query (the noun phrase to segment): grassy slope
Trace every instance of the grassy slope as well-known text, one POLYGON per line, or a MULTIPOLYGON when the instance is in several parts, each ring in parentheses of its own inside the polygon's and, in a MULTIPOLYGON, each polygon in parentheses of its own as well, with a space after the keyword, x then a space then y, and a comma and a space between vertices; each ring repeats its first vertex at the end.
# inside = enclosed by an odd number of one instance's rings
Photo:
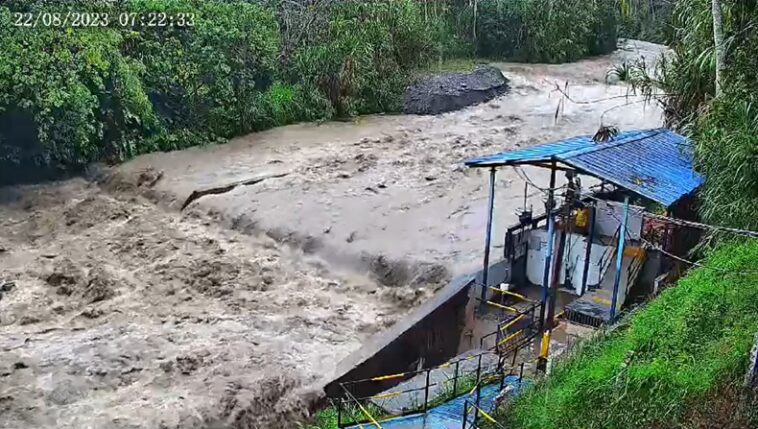
POLYGON ((707 267, 695 270, 629 320, 627 328, 599 339, 588 345, 573 359, 556 369, 550 378, 520 398, 508 412, 509 427, 542 429, 559 428, 628 428, 689 426, 687 422, 697 410, 710 409, 709 400, 740 383, 746 369, 754 335, 758 330, 758 239, 736 244, 730 244, 714 252, 707 261, 707 267))

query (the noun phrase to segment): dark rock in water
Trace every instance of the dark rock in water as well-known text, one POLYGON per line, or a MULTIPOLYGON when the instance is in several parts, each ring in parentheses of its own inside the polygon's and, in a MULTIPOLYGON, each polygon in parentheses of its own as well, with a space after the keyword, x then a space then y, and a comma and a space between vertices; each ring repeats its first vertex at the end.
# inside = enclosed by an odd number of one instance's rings
POLYGON ((509 87, 507 78, 505 78, 500 70, 491 66, 478 66, 472 73, 446 73, 422 79, 407 88, 405 95, 404 112, 409 114, 432 115, 457 110, 472 105, 488 101, 508 91, 509 87))
POLYGON ((15 282, 10 281, 6 282, 0 280, 0 292, 9 292, 13 290, 16 286, 15 282))

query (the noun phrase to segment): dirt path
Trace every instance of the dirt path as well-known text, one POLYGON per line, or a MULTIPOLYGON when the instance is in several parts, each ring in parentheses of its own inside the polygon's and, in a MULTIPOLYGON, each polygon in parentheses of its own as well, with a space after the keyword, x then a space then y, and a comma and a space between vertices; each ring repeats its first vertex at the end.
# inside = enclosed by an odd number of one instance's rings
MULTIPOLYGON (((366 337, 391 325, 448 279, 476 267, 481 254, 485 218, 486 172, 465 170, 460 163, 467 158, 595 131, 605 110, 606 120, 622 129, 658 127, 661 114, 656 108, 618 98, 592 104, 567 103, 556 121, 555 112, 561 95, 550 90, 568 80, 571 96, 585 100, 625 94, 626 88, 602 83, 609 64, 640 55, 637 50, 562 66, 498 64, 511 81, 513 92, 483 105, 435 117, 381 116, 362 118, 354 123, 300 124, 247 136, 225 145, 143 156, 118 168, 100 187, 79 179, 54 184, 0 189, 0 283, 11 280, 16 286, 0 286, 0 428, 287 428, 317 395, 309 386, 332 372, 338 360, 357 349, 366 337)), ((496 227, 510 223, 523 195, 523 184, 511 170, 499 174, 496 227)), ((644 54, 650 59, 660 48, 644 43, 644 54)), ((545 183, 544 171, 526 171, 536 181, 545 183)), ((539 194, 529 199, 536 209, 541 203, 539 194)))

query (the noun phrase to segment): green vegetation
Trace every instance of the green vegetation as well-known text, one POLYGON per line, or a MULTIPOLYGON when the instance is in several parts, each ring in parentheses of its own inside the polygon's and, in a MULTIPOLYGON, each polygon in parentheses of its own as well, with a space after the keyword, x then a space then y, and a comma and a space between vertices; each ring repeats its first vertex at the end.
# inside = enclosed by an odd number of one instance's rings
MULTIPOLYGON (((520 398, 501 418, 517 428, 541 428, 579 427, 588 428, 692 427, 752 427, 758 426, 758 402, 743 395, 741 384, 758 324, 758 273, 755 262, 758 258, 758 240, 748 240, 740 244, 721 242, 707 259, 704 268, 698 268, 642 310, 623 321, 622 329, 592 341, 576 356, 560 365, 550 377, 520 398)), ((722 0, 727 55, 726 69, 722 76, 722 95, 716 96, 712 0, 679 0, 673 11, 673 53, 664 60, 656 77, 637 65, 624 65, 610 72, 651 96, 664 92, 662 99, 669 124, 692 137, 696 145, 696 167, 707 180, 700 194, 700 215, 708 223, 758 230, 758 161, 758 111, 756 107, 758 84, 755 73, 758 62, 758 5, 753 1, 722 0)))
MULTIPOLYGON (((553 428, 613 428, 676 427, 687 422, 693 410, 714 410, 722 392, 738 389, 746 371, 751 347, 758 328, 758 274, 755 263, 758 258, 758 240, 740 244, 730 244, 715 252, 707 259, 706 268, 697 269, 646 307, 625 321, 626 327, 591 342, 575 356, 557 367, 545 381, 519 398, 505 418, 516 428, 548 429, 553 428)), ((746 415, 746 419, 758 417, 746 415)))
POLYGON ((696 145, 695 160, 697 169, 705 176, 706 182, 700 193, 700 215, 708 223, 747 229, 758 229, 758 218, 754 211, 758 203, 758 140, 755 133, 758 128, 758 110, 756 106, 758 87, 755 71, 758 66, 758 32, 754 31, 758 21, 758 5, 753 1, 749 2, 722 0, 725 58, 725 70, 721 77, 722 95, 716 96, 716 67, 711 0, 682 0, 676 3, 673 21, 675 35, 671 46, 674 53, 661 62, 657 76, 652 76, 645 70, 636 69, 631 77, 631 84, 651 97, 658 93, 665 93, 660 99, 665 108, 668 125, 691 136, 696 145))
POLYGON ((336 407, 330 406, 319 411, 316 415, 312 424, 304 426, 305 429, 327 429, 338 428, 338 418, 337 411, 336 407))
POLYGON ((697 168, 706 176, 706 184, 700 195, 702 202, 701 215, 707 222, 736 227, 758 230, 758 216, 754 215, 758 202, 758 138, 756 132, 758 128, 758 82, 755 71, 758 67, 758 32, 754 30, 758 22, 758 5, 753 1, 722 1, 727 62, 723 82, 724 93, 715 100, 715 67, 710 0, 689 0, 679 2, 676 9, 677 39, 673 47, 676 54, 664 70, 661 84, 670 96, 667 101, 667 109, 671 115, 672 123, 690 133, 697 144, 697 168))
POLYGON ((502 0, 485 0, 480 3, 480 16, 477 27, 477 53, 484 57, 507 58, 531 62, 562 62, 573 61, 591 55, 606 53, 615 49, 617 40, 616 28, 618 9, 616 2, 604 1, 569 0, 558 2, 547 0, 528 0, 524 1, 502 0))
POLYGON ((614 49, 617 12, 614 1, 480 0, 476 22, 471 2, 462 0, 296 1, 264 0, 259 1, 147 0, 96 1, 10 0, 0 6, 0 176, 0 183, 24 179, 25 174, 76 168, 95 160, 117 162, 144 152, 176 149, 224 140, 244 133, 300 121, 322 120, 376 112, 399 112, 404 88, 425 69, 440 70, 471 66, 472 61, 449 61, 481 55, 530 61, 561 62, 614 49), (108 13, 110 25, 96 28, 39 25, 34 28, 19 26, 18 13, 48 14, 67 11, 108 13), (169 16, 185 15, 193 26, 125 26, 115 21, 123 14, 148 17, 163 13, 169 16))
POLYGON ((673 12, 676 2, 668 0, 624 0, 620 2, 621 10, 621 16, 619 28, 619 36, 664 44, 671 40, 673 33, 673 27, 671 22, 673 18, 673 12))

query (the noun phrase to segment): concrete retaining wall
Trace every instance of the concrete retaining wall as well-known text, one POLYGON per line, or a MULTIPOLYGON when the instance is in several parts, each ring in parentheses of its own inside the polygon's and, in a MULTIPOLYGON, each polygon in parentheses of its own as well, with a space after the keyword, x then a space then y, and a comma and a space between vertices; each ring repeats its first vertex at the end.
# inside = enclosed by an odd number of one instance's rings
MULTIPOLYGON (((470 302, 469 298, 473 277, 469 277, 456 280, 439 292, 431 299, 387 331, 372 338, 357 351, 346 358, 338 364, 335 378, 324 387, 328 396, 341 395, 340 383, 342 382, 410 371, 441 364, 459 353, 461 339, 467 323, 467 308, 470 302)), ((402 380, 397 379, 380 382, 364 383, 356 386, 352 393, 358 396, 371 395, 390 388, 402 380)))

